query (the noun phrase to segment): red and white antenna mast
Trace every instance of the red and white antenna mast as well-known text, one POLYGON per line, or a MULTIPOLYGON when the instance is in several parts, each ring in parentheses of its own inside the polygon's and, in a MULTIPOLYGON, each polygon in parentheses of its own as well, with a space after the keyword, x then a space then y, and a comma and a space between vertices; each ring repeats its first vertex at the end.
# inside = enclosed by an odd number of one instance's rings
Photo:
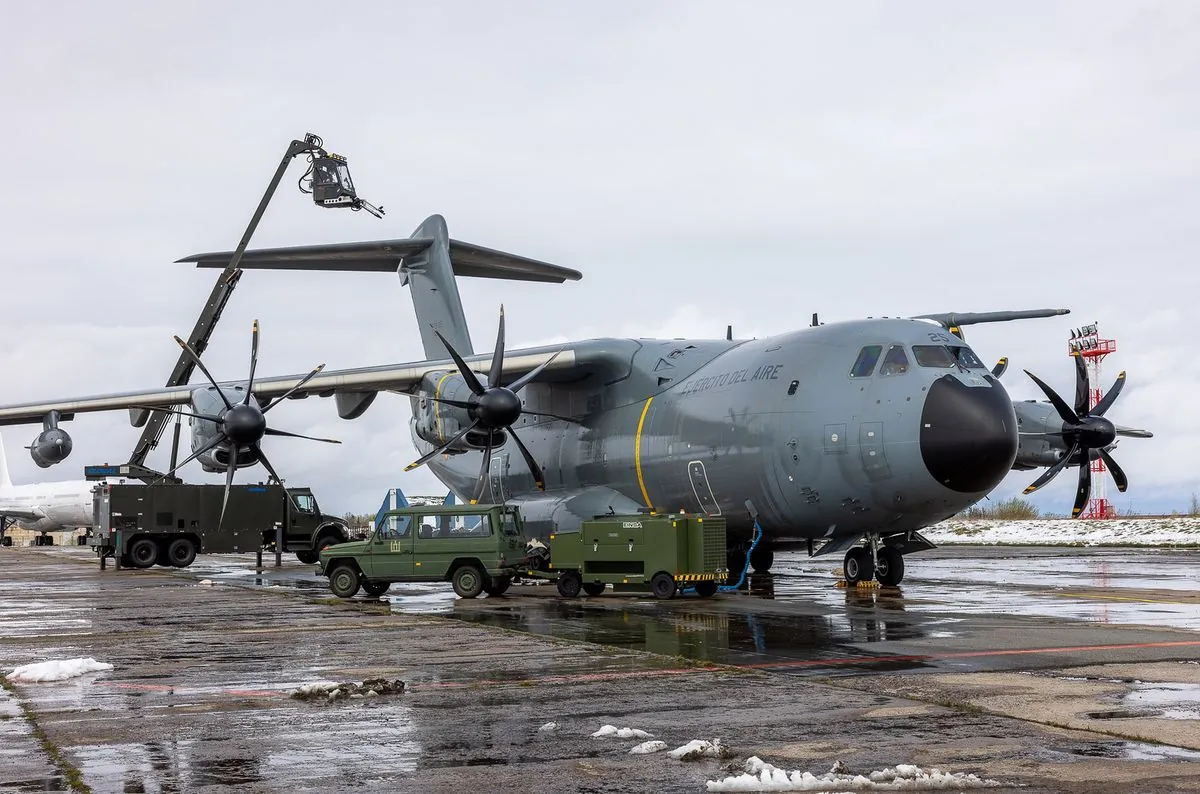
MULTIPOLYGON (((1103 397, 1101 385, 1101 365, 1106 356, 1116 350, 1116 340, 1099 338, 1097 322, 1073 331, 1068 346, 1069 355, 1082 357, 1087 369, 1089 381, 1089 410, 1095 407, 1103 397)), ((1098 457, 1090 462, 1091 478, 1091 495, 1081 518, 1090 519, 1107 519, 1116 517, 1115 507, 1106 499, 1107 470, 1103 460, 1098 457)))

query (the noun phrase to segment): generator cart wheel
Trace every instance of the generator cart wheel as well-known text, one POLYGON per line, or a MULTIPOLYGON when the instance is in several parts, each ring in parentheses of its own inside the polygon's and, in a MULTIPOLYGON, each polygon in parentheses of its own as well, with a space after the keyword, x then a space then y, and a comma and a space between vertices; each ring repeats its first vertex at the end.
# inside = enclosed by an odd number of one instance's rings
POLYGON ((296 551, 296 556, 299 562, 306 564, 315 564, 318 560, 318 552, 310 550, 296 551))
POLYGON ((676 582, 672 576, 665 572, 660 572, 655 574, 651 581, 651 589, 656 598, 665 600, 673 598, 676 594, 677 588, 676 582))
POLYGON ((718 587, 717 582, 713 581, 703 581, 695 584, 695 590, 698 596, 705 598, 709 598, 716 594, 718 587))
POLYGON ((131 544, 128 552, 131 562, 134 567, 145 569, 155 565, 158 557, 158 546, 153 539, 143 537, 138 539, 131 544))
POLYGON ((599 596, 604 592, 606 585, 601 582, 587 582, 582 585, 583 592, 592 597, 599 596))
POLYGON ((573 571, 562 574, 557 581, 557 589, 560 595, 565 598, 573 598, 578 597, 582 586, 582 580, 579 573, 573 571))
POLYGON ((512 583, 512 578, 507 576, 495 577, 491 578, 488 585, 484 587, 484 591, 491 597, 496 597, 501 596, 508 590, 512 583))
POLYGON ((391 584, 390 582, 373 582, 365 579, 362 583, 362 588, 367 595, 373 597, 378 597, 387 592, 391 584))
POLYGON ((356 568, 352 564, 343 563, 335 566, 329 576, 330 588, 335 596, 346 599, 352 598, 360 589, 360 577, 356 568))
POLYGON ((487 578, 479 568, 472 564, 466 564, 455 570, 452 581, 454 592, 464 599, 474 599, 483 591, 487 578))
POLYGON ((182 568, 190 566, 195 559, 197 552, 195 544, 190 538, 182 537, 173 540, 169 545, 167 549, 167 557, 170 565, 175 567, 182 568))

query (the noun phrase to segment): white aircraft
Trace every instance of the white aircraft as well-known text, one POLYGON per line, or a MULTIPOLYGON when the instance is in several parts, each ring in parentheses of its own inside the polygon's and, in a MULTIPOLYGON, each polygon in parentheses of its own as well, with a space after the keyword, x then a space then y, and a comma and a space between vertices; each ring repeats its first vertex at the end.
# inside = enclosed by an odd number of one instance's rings
POLYGON ((38 545, 45 545, 49 539, 48 532, 70 530, 91 525, 94 483, 84 480, 49 482, 15 486, 11 481, 2 438, 0 438, 0 537, 7 546, 9 541, 3 536, 9 525, 14 524, 22 528, 43 533, 37 540, 38 545))

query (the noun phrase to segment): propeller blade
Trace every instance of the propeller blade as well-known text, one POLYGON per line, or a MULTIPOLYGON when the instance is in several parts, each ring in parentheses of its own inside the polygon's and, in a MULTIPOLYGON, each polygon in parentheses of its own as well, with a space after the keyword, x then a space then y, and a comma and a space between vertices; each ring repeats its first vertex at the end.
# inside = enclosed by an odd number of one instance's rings
POLYGON ((417 460, 405 467, 404 471, 410 471, 420 466, 429 460, 442 453, 476 427, 474 423, 461 431, 441 446, 422 456, 417 460))
POLYGON ((489 385, 494 387, 500 385, 502 376, 502 372, 505 341, 505 321, 503 305, 501 305, 500 310, 499 327, 496 345, 494 351, 488 378, 489 378, 489 385))
POLYGON ((1121 436, 1141 438, 1153 438, 1153 432, 1141 429, 1129 428, 1121 426, 1115 426, 1114 431, 1116 435, 1121 436))
POLYGON ((539 416, 551 418, 575 424, 582 424, 582 420, 575 418, 567 417, 551 413, 534 411, 522 410, 522 415, 539 416))
POLYGON ((566 349, 567 345, 564 344, 547 360, 533 370, 521 377, 516 381, 508 386, 511 391, 515 393, 520 391, 521 389, 535 378, 560 354, 566 349))
POLYGON ((284 483, 269 461, 259 444, 255 444, 251 446, 252 450, 256 452, 259 460, 264 466, 275 480, 281 485, 284 483))
POLYGON ((435 330, 435 334, 446 348, 459 370, 464 380, 473 393, 477 395, 482 395, 485 391, 474 372, 470 370, 465 362, 457 352, 439 332, 435 330))
POLYGON ((1001 357, 991 371, 991 374, 996 378, 1000 378, 1006 371, 1008 367, 1009 361, 1007 357, 1001 357))
POLYGON ((236 468, 236 451, 230 458, 227 468, 227 473, 222 505, 218 526, 219 531, 223 525, 223 519, 226 509, 230 491, 236 468))
POLYGON ((1074 505, 1072 509, 1072 518, 1077 518, 1082 512, 1088 501, 1090 494, 1091 478, 1090 471, 1091 467, 1088 447, 1081 447, 1082 460, 1079 466, 1079 475, 1078 488, 1074 505))
POLYGON ((1123 493, 1127 490, 1128 482, 1127 477, 1121 468, 1106 450, 1102 448, 1097 451, 1112 475, 1114 481, 1119 491, 1123 493))
POLYGON ((149 406, 132 406, 134 409, 158 412, 176 413, 180 415, 212 422, 216 423, 220 423, 224 420, 220 416, 196 414, 174 408, 168 408, 149 406))
POLYGON ((489 433, 488 440, 485 446, 483 458, 479 476, 479 483, 476 490, 475 497, 471 500, 471 504, 478 504, 488 483, 488 476, 490 473, 490 461, 492 449, 491 439, 492 437, 489 433))
POLYGON ((1126 374, 1123 370, 1117 377, 1111 389, 1105 394, 1101 400, 1090 413, 1091 416, 1103 416, 1112 405, 1123 388, 1126 378, 1126 374))
POLYGON ((1047 397, 1062 420, 1066 423, 1070 423, 1074 424, 1078 422, 1078 417, 1073 413, 1068 405, 1047 385, 1028 370, 1024 370, 1027 375, 1035 382, 1047 397))
POLYGON ((314 437, 304 435, 275 429, 267 427, 265 431, 265 435, 288 437, 305 439, 328 443, 341 444, 340 440, 334 439, 314 437))
POLYGON ((1085 364, 1082 356, 1076 353, 1072 356, 1075 362, 1076 378, 1076 384, 1074 409, 1077 416, 1086 416, 1088 411, 1090 398, 1090 388, 1085 364))
POLYGON ((1027 495, 1042 487, 1054 479, 1057 475, 1069 462, 1078 448, 1078 444, 1073 444, 1066 454, 1056 463, 1046 471, 1027 487, 1024 489, 1023 494, 1027 495))
POLYGON ((228 409, 232 409, 232 405, 218 385, 215 379, 201 360, 199 356, 192 348, 192 347, 179 337, 174 335, 174 339, 189 356, 207 378, 215 389, 228 409))
POLYGON ((259 324, 257 319, 255 319, 252 328, 252 346, 249 376, 243 405, 248 405, 252 395, 257 359, 259 336, 259 324))
POLYGON ((173 475, 180 468, 198 457, 214 448, 227 439, 221 434, 198 450, 164 474, 159 479, 164 479, 173 475))
POLYGON ((467 401, 451 400, 434 397, 427 397, 425 398, 438 403, 446 404, 451 406, 465 409, 469 409, 473 407, 473 405, 467 401))
POLYGON ((272 408, 285 400, 302 387, 310 380, 322 371, 325 365, 324 362, 315 368, 295 385, 281 396, 270 402, 267 406, 262 409, 263 415, 272 408))
POLYGON ((507 431, 512 438, 516 443, 524 458, 526 463, 534 477, 535 483, 538 489, 544 491, 545 487, 543 472, 530 452, 516 434, 514 429, 510 427, 507 431))

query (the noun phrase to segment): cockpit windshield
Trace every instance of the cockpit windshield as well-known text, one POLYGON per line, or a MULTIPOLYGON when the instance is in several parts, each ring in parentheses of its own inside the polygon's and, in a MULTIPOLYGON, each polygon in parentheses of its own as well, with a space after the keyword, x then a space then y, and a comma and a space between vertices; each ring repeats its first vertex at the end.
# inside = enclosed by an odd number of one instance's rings
POLYGON ((970 369, 987 369, 983 363, 969 347, 963 346, 957 346, 949 348, 955 357, 958 364, 970 369))
POLYGON ((955 359, 948 348, 943 345, 914 345, 912 349, 918 365, 924 367, 951 368, 955 366, 955 359))

